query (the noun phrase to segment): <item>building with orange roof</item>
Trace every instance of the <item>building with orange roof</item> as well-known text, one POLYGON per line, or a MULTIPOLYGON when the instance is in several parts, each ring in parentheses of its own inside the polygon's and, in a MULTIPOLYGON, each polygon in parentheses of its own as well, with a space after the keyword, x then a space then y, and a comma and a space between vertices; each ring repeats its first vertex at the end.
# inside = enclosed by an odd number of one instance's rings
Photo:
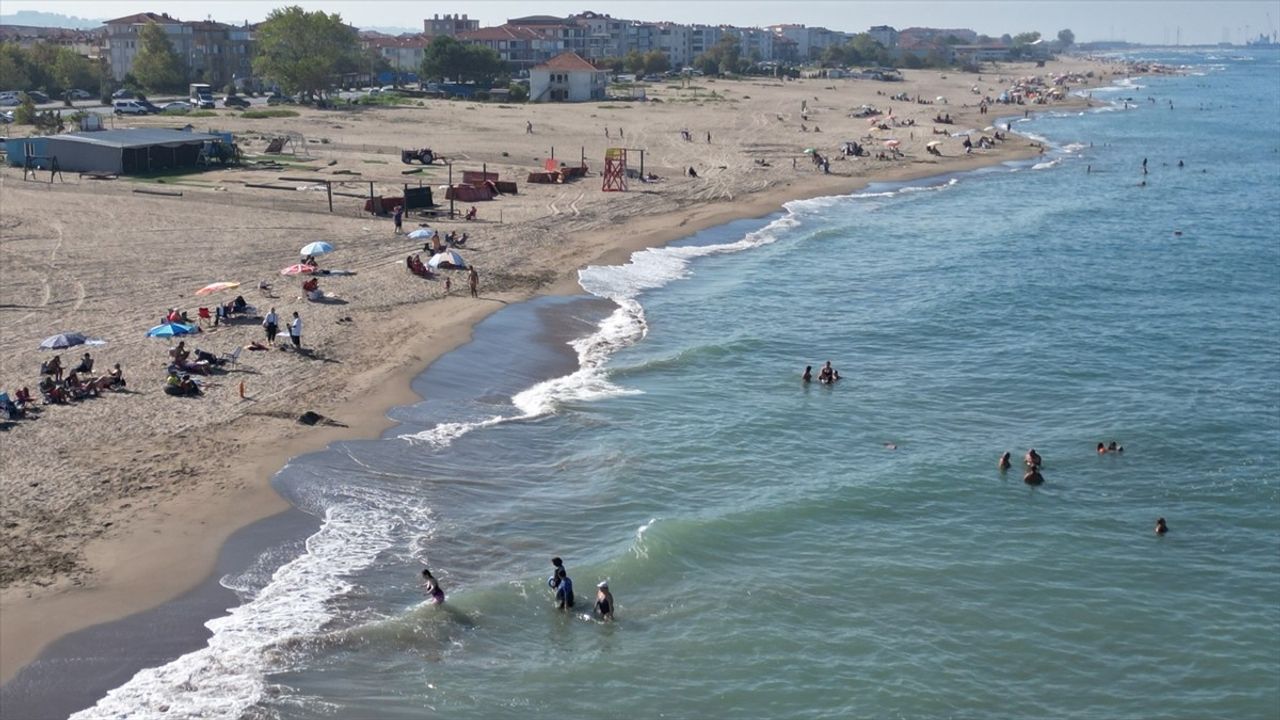
POLYGON ((607 99, 608 72, 596 67, 574 52, 564 52, 530 69, 530 102, 579 102, 607 99))

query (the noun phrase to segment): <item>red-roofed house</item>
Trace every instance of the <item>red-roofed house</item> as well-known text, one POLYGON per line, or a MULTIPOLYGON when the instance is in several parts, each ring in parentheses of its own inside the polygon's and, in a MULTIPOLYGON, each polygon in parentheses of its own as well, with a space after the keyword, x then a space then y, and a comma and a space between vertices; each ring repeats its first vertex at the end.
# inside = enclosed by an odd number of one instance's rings
POLYGON ((574 52, 564 52, 530 69, 530 102, 577 102, 606 99, 608 72, 597 68, 574 52))
POLYGON ((489 48, 498 54, 501 60, 518 69, 524 69, 548 58, 563 47, 555 41, 546 39, 541 35, 528 28, 504 25, 457 33, 456 39, 465 44, 478 45, 489 48))

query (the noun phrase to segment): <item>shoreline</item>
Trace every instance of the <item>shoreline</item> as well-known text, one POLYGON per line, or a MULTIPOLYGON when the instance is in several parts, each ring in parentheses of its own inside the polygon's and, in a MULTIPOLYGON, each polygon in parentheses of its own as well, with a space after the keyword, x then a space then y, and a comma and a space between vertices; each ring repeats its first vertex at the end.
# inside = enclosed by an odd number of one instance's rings
MULTIPOLYGON (((0 651, 0 682, 7 682, 55 640, 89 626, 117 620, 172 600, 208 579, 227 537, 241 528, 290 510, 292 506, 272 488, 272 477, 292 459, 341 440, 376 437, 397 423, 387 416, 389 409, 422 399, 412 391, 412 381, 438 359, 468 341, 475 324, 508 303, 523 302, 539 296, 578 294, 577 269, 590 265, 625 263, 635 251, 662 246, 702 230, 736 220, 763 217, 779 211, 786 202, 855 192, 874 182, 907 182, 1033 158, 1040 152, 1030 145, 1002 146, 996 154, 953 157, 927 167, 891 166, 869 176, 802 175, 741 196, 696 201, 667 215, 632 217, 606 230, 590 230, 582 244, 596 250, 541 287, 483 295, 494 302, 475 303, 457 296, 433 303, 434 297, 397 309, 414 326, 430 328, 430 334, 400 349, 396 356, 347 380, 349 384, 363 389, 359 400, 334 413, 347 427, 281 428, 244 445, 230 468, 236 487, 226 492, 175 496, 133 516, 125 533, 90 541, 85 548, 86 561, 94 570, 93 583, 86 587, 65 586, 42 592, 26 587, 7 587, 0 597, 6 621, 0 651), (452 315, 444 322, 430 323, 444 308, 452 315)), ((1083 101, 1062 103, 1053 107, 1083 106, 1083 101)))

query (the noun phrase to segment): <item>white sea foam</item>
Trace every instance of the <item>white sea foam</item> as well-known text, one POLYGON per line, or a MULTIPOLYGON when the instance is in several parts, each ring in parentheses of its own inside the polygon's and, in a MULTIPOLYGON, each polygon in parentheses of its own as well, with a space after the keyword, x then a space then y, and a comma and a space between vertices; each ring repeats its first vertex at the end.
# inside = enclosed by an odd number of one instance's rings
MULTIPOLYGON (((141 670, 122 686, 112 690, 94 706, 73 715, 71 720, 95 720, 105 718, 202 718, 236 720, 267 694, 266 674, 282 669, 286 657, 272 649, 289 639, 314 634, 333 618, 327 601, 354 588, 345 577, 362 568, 392 543, 396 524, 388 521, 388 508, 417 515, 424 509, 405 506, 404 500, 379 497, 371 501, 337 504, 327 509, 321 529, 306 540, 306 552, 278 568, 253 599, 206 623, 212 634, 206 646, 159 667, 141 670)), ((424 519, 415 518, 416 528, 424 519)))

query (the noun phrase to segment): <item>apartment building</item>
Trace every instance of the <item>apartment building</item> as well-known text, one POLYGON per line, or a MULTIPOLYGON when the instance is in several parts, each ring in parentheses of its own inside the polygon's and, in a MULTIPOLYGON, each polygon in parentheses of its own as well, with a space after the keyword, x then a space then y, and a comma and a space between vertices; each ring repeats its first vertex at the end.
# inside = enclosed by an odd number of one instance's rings
POLYGON ((253 83, 252 62, 255 48, 252 25, 237 26, 211 21, 186 22, 162 13, 143 12, 104 22, 106 47, 103 54, 108 58, 111 75, 118 82, 132 71, 133 64, 141 44, 139 34, 146 25, 154 23, 165 32, 177 55, 186 64, 189 80, 207 82, 216 86, 234 82, 240 84, 253 83))
POLYGON ((360 41, 362 48, 374 50, 381 58, 385 59, 392 69, 401 72, 415 73, 419 70, 427 48, 433 38, 423 35, 410 35, 392 36, 380 33, 368 32, 360 32, 360 41))
POLYGON ((0 42, 15 44, 24 49, 30 49, 38 45, 53 45, 69 49, 82 56, 93 59, 100 57, 105 39, 105 29, 81 30, 63 28, 10 25, 0 25, 0 42))
POLYGON ((424 19, 424 30, 423 35, 429 37, 446 36, 455 37, 460 33, 473 31, 479 29, 479 21, 469 19, 467 14, 456 15, 447 13, 443 17, 437 13, 432 18, 424 19))

